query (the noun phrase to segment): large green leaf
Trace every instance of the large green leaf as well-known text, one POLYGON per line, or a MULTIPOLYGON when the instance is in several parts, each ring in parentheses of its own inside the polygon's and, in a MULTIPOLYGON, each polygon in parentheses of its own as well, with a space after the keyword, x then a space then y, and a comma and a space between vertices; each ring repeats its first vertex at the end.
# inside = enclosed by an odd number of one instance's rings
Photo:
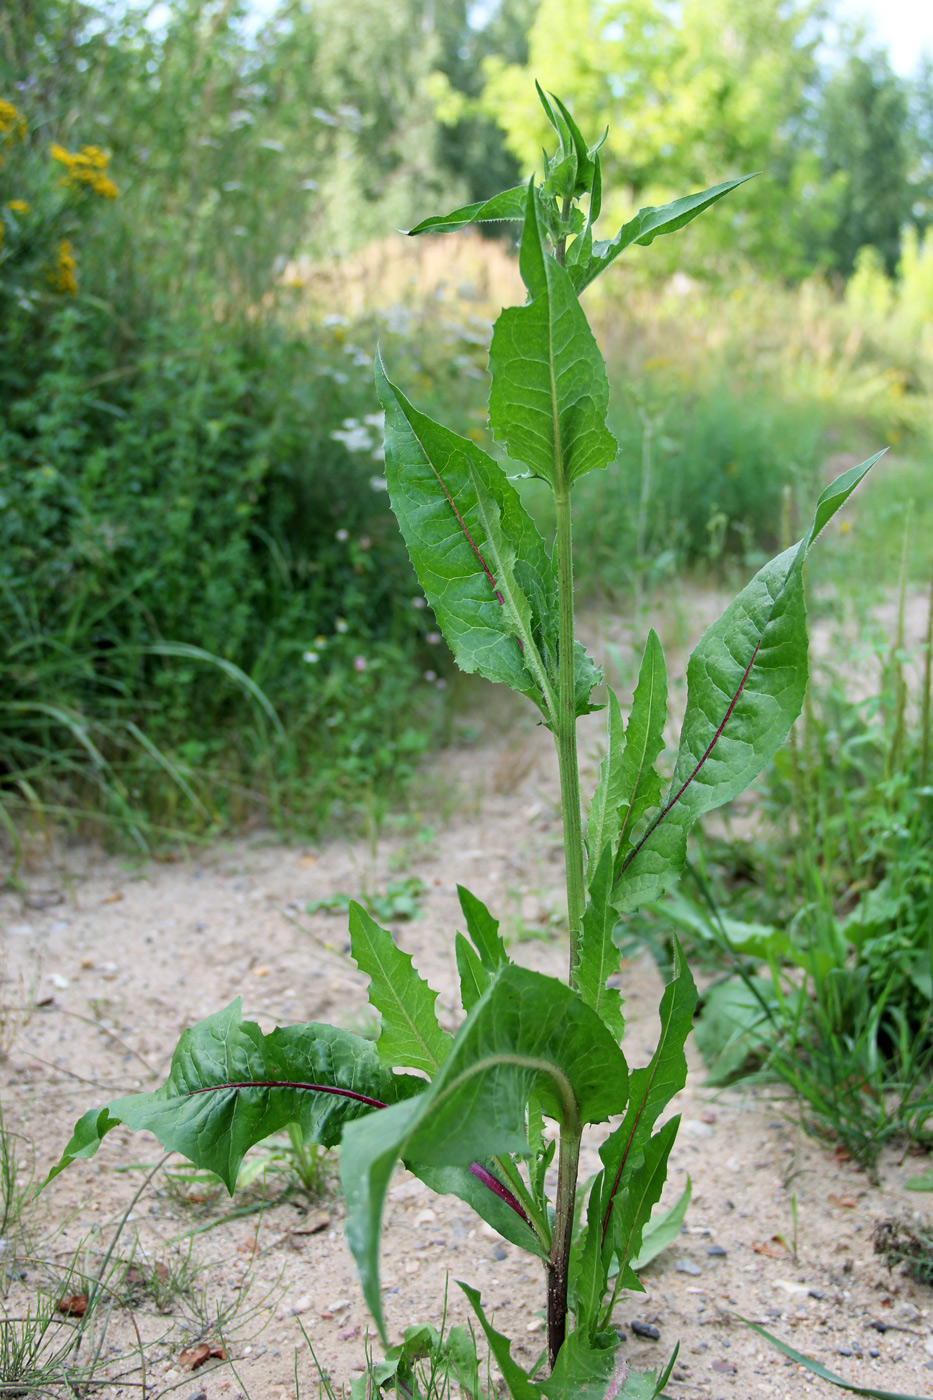
POLYGON ((370 978, 369 1001, 382 1017, 381 1031, 377 1043, 380 1060, 387 1066, 406 1066, 433 1075, 449 1051, 453 1038, 439 1027, 434 1007, 437 995, 414 969, 411 956, 400 951, 390 933, 379 926, 357 902, 350 902, 349 923, 352 955, 360 970, 370 978))
POLYGON ((599 1015, 616 1039, 621 1041, 625 1030, 620 992, 606 986, 606 979, 619 968, 620 954, 611 937, 618 918, 612 903, 613 871, 613 854, 611 845, 606 844, 589 885, 589 898, 583 917, 577 961, 574 972, 576 984, 584 1001, 599 1015))
POLYGON ((523 306, 504 309, 496 323, 490 349, 491 388, 488 413, 495 438, 505 444, 510 456, 557 489, 568 489, 574 480, 589 471, 606 466, 616 455, 617 444, 605 424, 608 407, 608 384, 605 365, 566 270, 545 249, 537 214, 537 199, 532 185, 529 189, 519 266, 531 300, 523 306))
POLYGON ((75 1159, 93 1156, 106 1133, 119 1124, 153 1133, 167 1149, 181 1152, 200 1168, 215 1171, 232 1193, 242 1159, 249 1148, 293 1121, 300 1125, 306 1140, 330 1147, 338 1143, 346 1123, 405 1098, 421 1088, 422 1080, 393 1074, 380 1064, 376 1048, 370 1041, 330 1026, 313 1023, 277 1029, 265 1036, 256 1023, 242 1020, 240 999, 185 1031, 176 1046, 167 1082, 157 1091, 123 1097, 83 1116, 50 1179, 75 1159))
POLYGON ((501 970, 461 1027, 446 1060, 425 1092, 376 1116, 349 1126, 342 1139, 341 1172, 348 1208, 347 1239, 358 1265, 365 1296, 378 1325, 382 1329, 378 1265, 379 1230, 384 1196, 397 1159, 429 1166, 462 1166, 506 1153, 528 1154, 524 1109, 533 1092, 548 1115, 576 1130, 581 1123, 601 1121, 622 1110, 627 1100, 628 1072, 622 1053, 596 1014, 564 983, 510 964, 501 970))
POLYGON ((669 799, 623 861, 615 903, 623 913, 658 898, 678 877, 685 861, 687 832, 701 814, 733 798, 749 784, 781 745, 801 708, 807 680, 807 642, 803 571, 808 550, 818 534, 873 464, 877 456, 845 473, 822 494, 810 530, 801 542, 770 561, 743 590, 701 640, 688 662, 688 699, 669 799))
POLYGON ((473 442, 460 437, 417 411, 388 378, 377 354, 375 372, 377 390, 386 415, 386 473, 391 502, 425 595, 461 669, 503 682, 533 699, 546 713, 554 708, 538 645, 538 634, 556 638, 557 623, 553 569, 542 538, 501 468, 473 442))
POLYGON ((623 251, 633 244, 647 246, 658 236, 679 230, 712 205, 753 176, 748 175, 673 201, 664 206, 643 208, 609 240, 592 241, 588 248, 575 252, 575 245, 571 245, 567 260, 570 276, 578 294, 606 269, 623 251))
POLYGON ((408 232, 410 236, 428 233, 456 232, 474 223, 494 221, 523 220, 525 212, 526 187, 522 185, 498 194, 487 200, 464 206, 444 216, 431 216, 423 220, 408 232))
POLYGON ((622 1286, 631 1290, 643 1291, 633 1268, 633 1261, 638 1258, 642 1244, 643 1232, 660 1197, 667 1178, 667 1163, 680 1122, 679 1114, 671 1119, 645 1143, 640 1164, 625 1174, 613 1200, 609 1234, 604 1249, 617 1258, 622 1278, 622 1286))

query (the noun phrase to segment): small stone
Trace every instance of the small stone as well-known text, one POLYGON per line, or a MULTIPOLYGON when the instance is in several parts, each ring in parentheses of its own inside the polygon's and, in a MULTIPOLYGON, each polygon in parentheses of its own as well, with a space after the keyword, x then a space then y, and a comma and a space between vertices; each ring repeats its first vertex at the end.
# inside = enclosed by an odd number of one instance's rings
POLYGON ((405 1271, 406 1275, 412 1275, 418 1272, 420 1268, 420 1263, 416 1260, 408 1260, 405 1265, 405 1271))
POLYGON ((437 1217, 435 1211, 428 1206, 419 1211, 415 1219, 415 1225, 419 1227, 426 1224, 434 1223, 437 1217))
POLYGON ((526 1326, 526 1331, 529 1333, 535 1333, 543 1330, 545 1325, 544 1320, 540 1318, 533 1318, 526 1326))
POLYGON ((508 1256, 507 1250, 503 1249, 501 1246, 497 1246, 493 1251, 493 1258, 498 1261, 505 1260, 508 1256))
POLYGON ((14 936, 23 937, 30 937, 33 933, 33 927, 27 923, 16 923, 8 926, 8 933, 14 936))
POLYGON ((877 1359, 880 1355, 879 1349, 869 1349, 869 1356, 874 1359, 877 1359))
POLYGON ((302 1295, 295 1303, 288 1308, 289 1315, 297 1316, 305 1312, 309 1311, 312 1305, 312 1301, 309 1295, 302 1295))
POLYGON ((808 1296, 816 1300, 823 1300, 825 1297, 825 1293, 823 1290, 815 1289, 808 1289, 808 1296))
POLYGON ((675 1268, 677 1272, 693 1276, 699 1276, 702 1272, 701 1268, 693 1261, 687 1258, 676 1259, 675 1268))
POLYGON ((884 1334, 889 1328, 887 1323, 882 1320, 876 1320, 871 1323, 872 1328, 881 1334, 884 1334))
POLYGON ((345 1342, 353 1340, 358 1337, 360 1333, 360 1329, 359 1325, 351 1325, 342 1329, 338 1334, 338 1340, 345 1342))
POLYGON ((706 1252, 709 1257, 723 1258, 727 1256, 727 1250, 723 1247, 719 1245, 712 1245, 707 1248, 706 1252))
POLYGON ((694 1119, 688 1119, 683 1122, 683 1129, 686 1134, 695 1138, 707 1138, 713 1135, 713 1127, 708 1123, 694 1119))
POLYGON ((188 1400, 208 1400, 206 1392, 202 1390, 189 1395, 188 1400))
POLYGON ((352 1300, 345 1298, 329 1302, 326 1307, 334 1314, 347 1310, 352 1306, 352 1300))
POLYGON ((733 1363, 724 1359, 716 1359, 711 1363, 711 1367, 716 1373, 727 1375, 734 1375, 737 1371, 737 1366, 733 1363))
POLYGON ((631 1329, 634 1335, 647 1339, 654 1340, 660 1340, 660 1330, 655 1326, 635 1319, 631 1323, 631 1329))
POLYGON ((848 1348, 837 1348, 837 1354, 844 1357, 851 1357, 853 1353, 852 1349, 848 1348))

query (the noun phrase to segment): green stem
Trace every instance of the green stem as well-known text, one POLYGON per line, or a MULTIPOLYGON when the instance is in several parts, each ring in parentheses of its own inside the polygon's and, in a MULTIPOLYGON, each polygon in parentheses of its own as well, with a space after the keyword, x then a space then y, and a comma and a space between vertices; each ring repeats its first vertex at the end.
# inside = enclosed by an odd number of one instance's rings
POLYGON ((560 1143, 558 1180, 553 1240, 548 1268, 547 1307, 547 1344, 549 1367, 553 1369, 566 1336, 567 1303, 576 1188, 582 1131, 578 1124, 565 1124, 562 1130, 560 1143))
POLYGON ((580 791, 577 750, 574 672, 574 626, 572 540, 569 490, 556 495, 557 525, 556 545, 559 589, 559 672, 558 705, 555 728, 561 790, 570 948, 570 985, 575 986, 575 970, 579 955, 580 929, 586 901, 580 791))

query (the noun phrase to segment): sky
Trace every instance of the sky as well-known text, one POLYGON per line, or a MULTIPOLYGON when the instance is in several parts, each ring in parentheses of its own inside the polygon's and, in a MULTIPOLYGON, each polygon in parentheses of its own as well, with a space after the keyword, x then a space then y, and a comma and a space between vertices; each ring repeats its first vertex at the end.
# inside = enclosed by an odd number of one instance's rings
POLYGON ((933 56, 933 5, 927 0, 837 0, 838 12, 853 19, 867 19, 871 31, 878 41, 889 50, 892 67, 901 75, 908 77, 914 74, 919 57, 924 50, 933 56))

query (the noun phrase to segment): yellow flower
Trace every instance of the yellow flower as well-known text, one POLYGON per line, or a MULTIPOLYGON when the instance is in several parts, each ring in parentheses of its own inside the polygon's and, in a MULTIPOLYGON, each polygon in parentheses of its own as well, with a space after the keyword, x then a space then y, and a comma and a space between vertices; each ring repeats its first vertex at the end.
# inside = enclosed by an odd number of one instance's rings
POLYGON ((26 133, 26 125, 25 120, 13 104, 0 98, 0 136, 17 137, 24 140, 26 133))
POLYGON ((111 157, 96 146, 83 146, 79 152, 70 152, 58 143, 52 143, 49 149, 50 157, 64 166, 66 171, 61 183, 71 190, 77 191, 84 187, 90 188, 93 192, 106 199, 115 199, 119 193, 119 189, 110 177, 105 174, 111 157))
POLYGON ((30 204, 26 201, 18 199, 7 201, 7 206, 13 213, 25 214, 29 213, 31 208, 30 204))
POLYGON ((49 271, 48 276, 53 289, 63 294, 73 296, 77 294, 78 287, 75 273, 76 265, 76 260, 72 244, 69 240, 63 240, 58 244, 55 267, 49 271))

